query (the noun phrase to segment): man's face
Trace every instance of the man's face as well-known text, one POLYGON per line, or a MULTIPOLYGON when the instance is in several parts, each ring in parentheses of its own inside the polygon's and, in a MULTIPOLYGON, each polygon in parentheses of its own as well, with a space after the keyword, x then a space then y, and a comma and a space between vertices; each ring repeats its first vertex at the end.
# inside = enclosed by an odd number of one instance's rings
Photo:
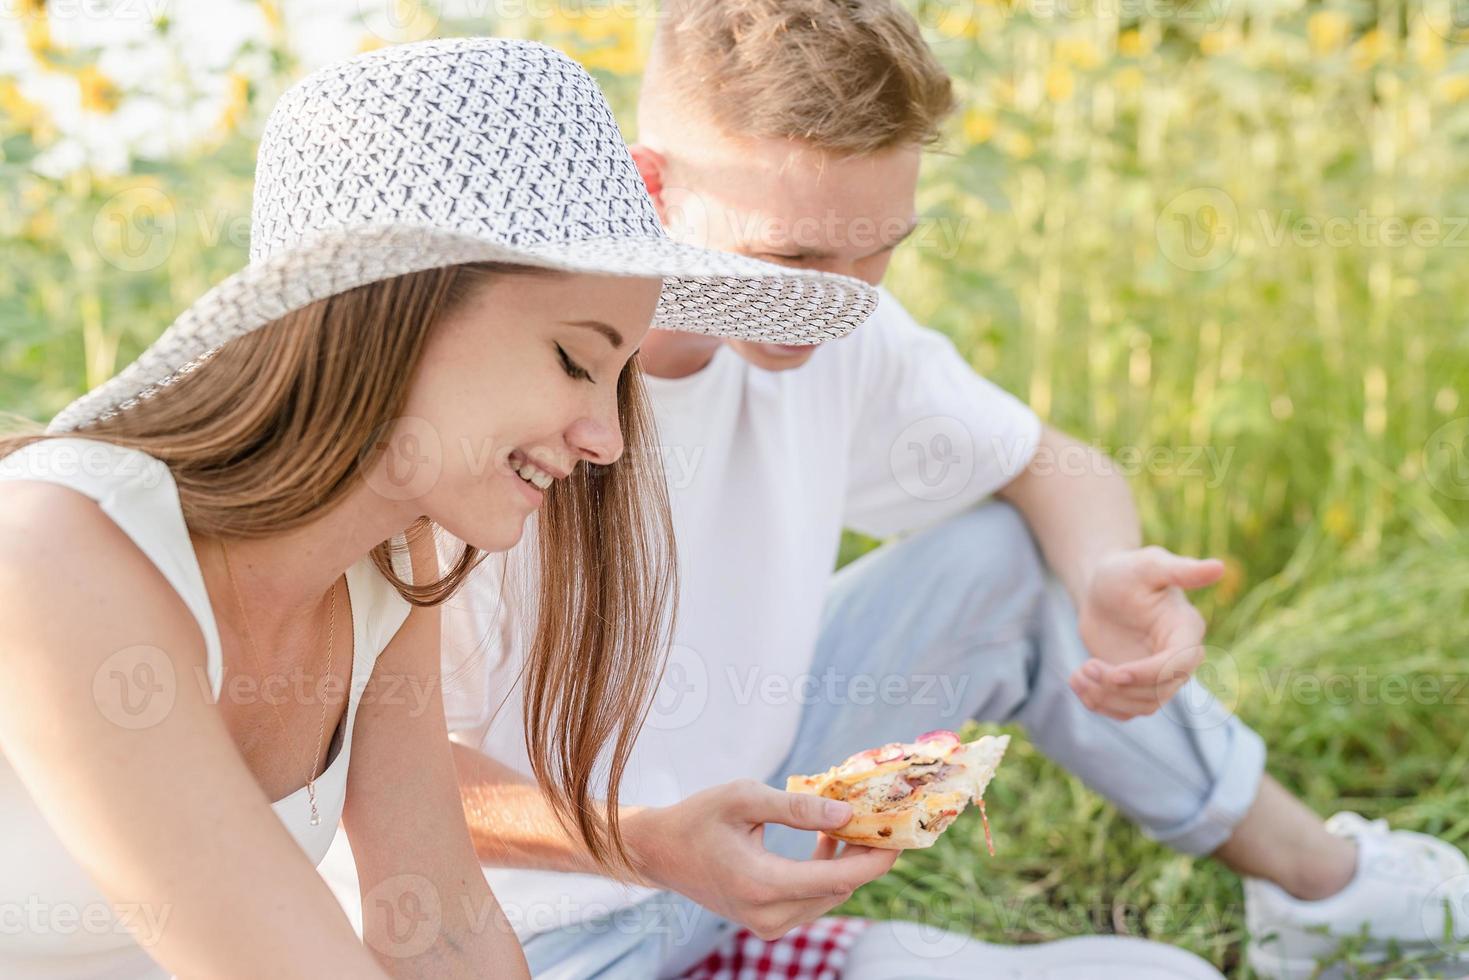
MULTIPOLYGON (((909 145, 842 159, 791 140, 734 141, 716 137, 713 147, 706 142, 698 159, 669 174, 662 193, 661 209, 670 234, 677 239, 780 264, 852 276, 874 285, 882 280, 894 249, 916 226, 915 194, 922 149, 909 145)), ((750 363, 767 370, 785 370, 805 364, 817 348, 729 340, 729 344, 750 363)))

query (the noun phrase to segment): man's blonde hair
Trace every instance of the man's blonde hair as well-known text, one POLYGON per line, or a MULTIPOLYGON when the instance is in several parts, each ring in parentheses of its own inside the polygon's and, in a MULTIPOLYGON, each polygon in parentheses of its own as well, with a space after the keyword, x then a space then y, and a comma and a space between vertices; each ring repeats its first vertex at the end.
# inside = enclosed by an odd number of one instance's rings
POLYGON ((867 154, 899 145, 929 145, 938 139, 942 122, 955 106, 951 81, 923 39, 912 13, 893 0, 667 0, 659 17, 650 75, 666 105, 694 106, 728 136, 797 139, 843 155, 867 154))

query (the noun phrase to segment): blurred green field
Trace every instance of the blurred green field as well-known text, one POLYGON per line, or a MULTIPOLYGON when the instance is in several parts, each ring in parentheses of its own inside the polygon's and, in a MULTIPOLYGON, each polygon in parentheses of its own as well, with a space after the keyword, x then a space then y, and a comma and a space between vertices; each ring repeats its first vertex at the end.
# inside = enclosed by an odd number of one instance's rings
MULTIPOLYGON (((1207 680, 1272 745, 1271 771, 1325 814, 1345 807, 1469 846, 1469 669, 1465 639, 1469 622, 1469 257, 1469 39, 1450 7, 1403 0, 1339 4, 1004 1, 914 5, 958 83, 963 104, 944 150, 929 159, 921 190, 922 230, 898 255, 887 283, 921 319, 948 332, 981 371, 1030 401, 1048 421, 1116 454, 1132 480, 1151 541, 1227 560, 1227 580, 1202 598, 1216 649, 1207 680)), ((58 132, 9 78, 0 86, 0 409, 40 421, 130 359, 206 286, 244 263, 254 133, 273 96, 296 72, 292 37, 281 27, 264 47, 269 71, 231 75, 232 103, 206 141, 168 160, 136 160, 128 174, 40 177, 29 164, 58 132)), ((932 851, 905 855, 892 875, 858 893, 846 909, 967 929, 993 941, 1027 941, 1085 932, 1120 932, 1177 941, 1240 976, 1243 916, 1239 883, 1218 867, 1177 856, 1145 840, 1102 801, 1021 741, 989 796, 998 857, 984 856, 977 821, 964 821, 932 851)), ((459 22, 425 13, 399 21, 420 33, 508 33, 537 37, 573 50, 603 80, 627 128, 649 25, 592 8, 540 20, 459 22)), ((32 0, 21 20, 36 57, 73 76, 100 118, 127 98, 91 68, 88 53, 50 49, 43 9, 32 0)), ((1414 976, 1413 963, 1373 969, 1345 962, 1347 976, 1414 976)), ((874 544, 851 537, 844 561, 874 544)))

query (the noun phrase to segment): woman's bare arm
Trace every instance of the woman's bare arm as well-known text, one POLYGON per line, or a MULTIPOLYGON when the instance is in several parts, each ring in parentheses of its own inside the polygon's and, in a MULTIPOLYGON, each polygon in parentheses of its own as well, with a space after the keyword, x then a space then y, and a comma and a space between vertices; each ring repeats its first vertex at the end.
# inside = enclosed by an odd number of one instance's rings
MULTIPOLYGON (((358 711, 343 822, 356 860, 362 894, 364 939, 393 977, 432 980, 481 977, 530 977, 520 944, 484 879, 464 818, 442 701, 439 608, 415 608, 381 655, 358 711)), ((420 582, 436 574, 432 547, 425 542, 413 552, 414 573, 420 582)))
POLYGON ((64 487, 17 482, 0 489, 0 619, 6 626, 0 650, 0 749, 55 833, 110 901, 147 907, 164 926, 148 944, 148 952, 174 974, 191 977, 383 977, 382 972, 362 946, 329 890, 276 816, 233 743, 207 689, 203 639, 193 617, 159 571, 93 501, 64 487))

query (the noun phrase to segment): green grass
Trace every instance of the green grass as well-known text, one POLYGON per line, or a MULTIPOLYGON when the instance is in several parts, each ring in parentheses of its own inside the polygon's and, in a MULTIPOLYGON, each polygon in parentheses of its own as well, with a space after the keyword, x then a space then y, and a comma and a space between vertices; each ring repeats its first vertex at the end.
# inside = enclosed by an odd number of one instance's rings
MULTIPOLYGON (((1379 568, 1305 590, 1261 615, 1216 654, 1215 663, 1227 665, 1214 689, 1272 746, 1269 769, 1323 814, 1346 808, 1469 847, 1469 789, 1462 777, 1469 763, 1469 736, 1462 721, 1469 708, 1469 667, 1463 659, 1463 624, 1469 616, 1469 544, 1461 540, 1450 548, 1416 549, 1379 568)), ((1004 767, 987 794, 997 857, 986 856, 980 821, 964 818, 930 850, 905 854, 891 875, 862 889, 843 910, 873 917, 901 917, 970 932, 992 942, 1038 941, 1085 933, 1144 936, 1179 944, 1205 957, 1232 976, 1249 976, 1241 967, 1244 921, 1239 880, 1216 862, 1182 856, 1146 839, 1112 807, 1031 747, 1021 729, 1009 728, 1016 737, 1004 767)), ((1420 976, 1410 958, 1369 969, 1344 960, 1348 976, 1420 976)), ((1347 942, 1341 953, 1351 957, 1360 943, 1347 942)))
MULTIPOLYGON (((1226 559, 1226 581, 1200 598, 1217 649, 1211 683, 1271 745, 1270 771, 1324 814, 1343 807, 1469 846, 1467 706, 1449 687, 1466 670, 1469 484, 1454 477, 1440 437, 1469 435, 1469 231, 1469 46, 1445 25, 1443 4, 1383 0, 1250 16, 1245 4, 1196 3, 1172 19, 1125 19, 1126 3, 1048 20, 1006 3, 916 3, 963 103, 944 152, 929 159, 919 195, 925 229, 898 254, 887 283, 919 318, 947 332, 979 370, 1028 400, 1050 423, 1121 455, 1155 456, 1131 476, 1149 541, 1226 559), (1392 243, 1355 228, 1423 221, 1440 241, 1392 243), (1439 694, 1384 703, 1392 685, 1427 679, 1439 694), (1315 242, 1310 222, 1334 219, 1354 229, 1340 242, 1315 242)), ((245 260, 237 223, 247 218, 254 130, 294 67, 290 38, 276 37, 250 83, 239 129, 174 159, 138 162, 129 175, 41 178, 29 163, 55 134, 0 94, 0 409, 41 420, 131 359, 197 294, 245 260), (120 228, 173 241, 140 269, 115 237, 120 228), (137 207, 141 187, 167 193, 164 209, 137 207)), ((1216 864, 1180 857, 1146 840, 1103 801, 1037 754, 1021 735, 990 795, 998 857, 984 855, 977 820, 963 820, 931 851, 905 855, 891 875, 854 896, 848 912, 910 917, 1010 943, 1112 931, 1169 939, 1243 976, 1240 884, 1216 864)), ((579 39, 576 20, 500 26, 573 48, 593 65, 628 128, 636 81, 625 73, 647 26, 579 39)), ((1357 964, 1352 942, 1341 951, 1349 975, 1384 975, 1357 964)), ((496 24, 441 22, 443 32, 489 32, 496 24)), ((853 536, 844 543, 843 561, 874 545, 853 536)))
MULTIPOLYGON (((916 313, 953 335, 978 368, 1033 402, 1051 422, 1111 450, 1167 448, 1162 465, 1133 477, 1148 538, 1181 551, 1224 556, 1231 574, 1200 602, 1211 620, 1212 686, 1270 745, 1269 771, 1324 815, 1345 808, 1469 847, 1469 684, 1469 557, 1464 486, 1446 477, 1432 434, 1467 413, 1469 346, 1461 243, 1391 247, 1358 232, 1338 246, 1280 233, 1307 213, 1322 219, 1394 215, 1459 228, 1464 213, 1463 109, 1437 96, 1436 71, 1411 53, 1425 43, 1420 7, 1348 12, 1358 38, 1376 22, 1401 54, 1370 66, 1360 48, 1311 56, 1303 17, 1270 24, 1226 19, 1222 33, 1239 30, 1232 48, 1206 57, 1193 24, 1143 23, 1153 51, 1136 59, 1115 54, 1116 27, 1085 20, 1060 25, 1014 16, 947 47, 970 102, 996 121, 994 137, 930 164, 922 194, 927 215, 969 226, 956 253, 911 249, 897 261, 889 283, 916 313), (1233 231, 1199 269, 1173 262, 1169 201, 1201 188, 1238 212, 1233 231), (1078 95, 1066 101, 1011 94, 1059 67, 1075 76, 1078 95), (1097 66, 1081 69, 1058 37, 1089 39, 1102 52, 1097 66), (1187 466, 1186 453, 1201 450, 1229 463, 1215 472, 1187 466), (1005 132, 1028 135, 1033 151, 1005 152, 1005 132), (1143 65, 1141 89, 1119 87, 1126 67, 1143 65)), ((1229 975, 1246 976, 1241 885, 1217 863, 1180 856, 1146 839, 1108 804, 1029 747, 1020 735, 990 798, 999 856, 985 856, 978 820, 963 821, 932 850, 904 855, 894 873, 857 894, 846 910, 871 916, 916 918, 1004 943, 1044 940, 1082 933, 1120 933, 1168 940, 1200 953, 1229 975)), ((1426 976, 1412 958, 1368 967, 1349 940, 1335 965, 1343 976, 1426 976)), ((1448 72, 1465 63, 1463 49, 1447 45, 1448 72)), ((844 559, 873 544, 848 540, 844 559)))

